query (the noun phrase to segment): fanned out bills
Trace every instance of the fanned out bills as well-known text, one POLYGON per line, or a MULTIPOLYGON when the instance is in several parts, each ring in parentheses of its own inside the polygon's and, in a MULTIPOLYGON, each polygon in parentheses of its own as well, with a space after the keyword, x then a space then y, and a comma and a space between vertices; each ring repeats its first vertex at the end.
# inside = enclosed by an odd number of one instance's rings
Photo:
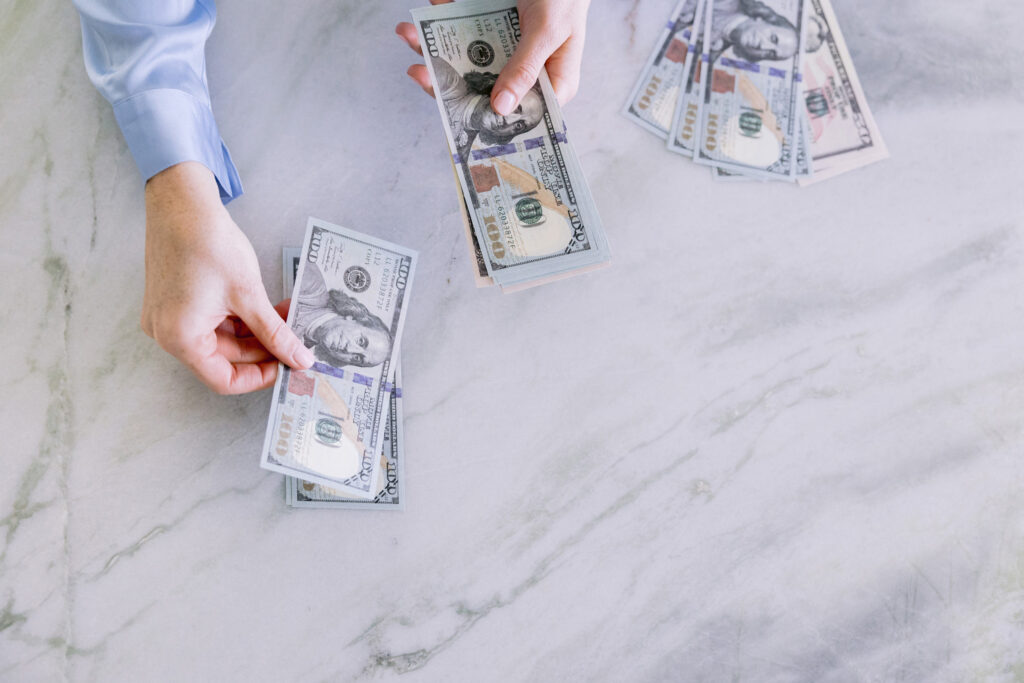
POLYGON ((665 139, 668 149, 711 167, 715 180, 782 180, 810 184, 888 157, 888 151, 871 114, 829 0, 684 0, 674 9, 623 110, 627 117, 665 139))
POLYGON ((610 255, 601 221, 572 145, 553 90, 545 70, 514 112, 502 117, 490 107, 490 95, 497 78, 521 39, 516 0, 470 0, 415 9, 412 13, 435 94, 464 205, 476 240, 473 249, 478 265, 478 285, 497 284, 507 291, 587 270, 609 263, 610 255))
MULTIPOLYGON (((285 482, 286 501, 289 506, 299 508, 355 509, 370 510, 404 510, 405 504, 404 448, 402 409, 402 374, 400 358, 396 360, 395 382, 390 393, 389 410, 384 421, 381 458, 382 473, 379 479, 379 489, 373 500, 348 498, 335 489, 287 476, 285 482)), ((285 298, 292 297, 302 251, 300 247, 284 247, 283 252, 283 290, 285 298)))
POLYGON ((416 263, 416 254, 409 249, 310 217, 308 223, 287 324, 318 358, 311 369, 299 372, 280 364, 261 459, 261 467, 328 487, 346 497, 372 501, 380 490, 383 435, 388 415, 407 304, 416 263))
POLYGON ((691 113, 689 139, 693 138, 693 127, 697 121, 695 114, 697 104, 693 87, 695 83, 694 71, 701 64, 699 59, 704 3, 696 0, 681 0, 675 9, 637 81, 623 111, 624 115, 662 138, 666 138, 673 123, 673 113, 681 107, 691 113))

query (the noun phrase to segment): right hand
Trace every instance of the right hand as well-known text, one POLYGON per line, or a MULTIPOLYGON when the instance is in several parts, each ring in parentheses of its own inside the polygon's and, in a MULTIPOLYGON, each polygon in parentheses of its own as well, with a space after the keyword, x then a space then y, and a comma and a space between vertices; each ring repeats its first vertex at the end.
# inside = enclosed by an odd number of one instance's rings
POLYGON ((183 162, 154 175, 145 186, 146 209, 145 286, 141 323, 143 331, 190 369, 204 383, 222 395, 244 393, 269 387, 276 380, 277 359, 296 369, 310 368, 315 358, 284 322, 288 301, 273 307, 262 284, 257 258, 251 244, 222 205, 213 173, 197 162, 183 162))
MULTIPOLYGON (((587 16, 590 0, 518 0, 517 4, 522 28, 522 38, 494 86, 491 103, 494 111, 504 116, 513 111, 527 91, 536 83, 542 68, 546 68, 553 88, 560 104, 564 105, 576 95, 579 85, 587 16)), ((423 55, 415 25, 403 21, 396 26, 396 32, 416 53, 423 55)), ((406 72, 427 94, 434 95, 426 65, 414 64, 406 72)), ((430 0, 431 4, 446 4, 453 0, 430 0)))

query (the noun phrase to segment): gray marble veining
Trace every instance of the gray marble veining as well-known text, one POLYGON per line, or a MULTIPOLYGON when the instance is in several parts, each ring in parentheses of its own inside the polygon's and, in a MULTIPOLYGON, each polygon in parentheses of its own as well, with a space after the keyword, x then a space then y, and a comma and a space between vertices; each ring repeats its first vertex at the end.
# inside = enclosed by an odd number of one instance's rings
POLYGON ((284 507, 280 478, 256 467, 269 396, 214 396, 139 331, 144 229, 142 186, 110 111, 84 76, 76 15, 69 2, 16 0, 0 20, 0 221, 5 275, 0 310, 4 348, 0 510, 0 681, 259 680, 1014 681, 1024 680, 1024 198, 1018 178, 1024 159, 1023 47, 996 35, 1021 33, 1024 11, 1011 3, 833 3, 893 159, 810 188, 718 184, 619 116, 618 109, 673 3, 668 0, 609 0, 593 3, 581 93, 565 112, 615 250, 611 269, 512 296, 474 289, 436 108, 403 74, 412 56, 391 32, 414 4, 313 0, 290 7, 223 0, 208 52, 211 92, 219 124, 248 190, 230 209, 257 249, 270 291, 278 290, 281 246, 297 243, 310 213, 418 249, 422 260, 405 336, 408 509, 402 514, 298 512, 284 507))

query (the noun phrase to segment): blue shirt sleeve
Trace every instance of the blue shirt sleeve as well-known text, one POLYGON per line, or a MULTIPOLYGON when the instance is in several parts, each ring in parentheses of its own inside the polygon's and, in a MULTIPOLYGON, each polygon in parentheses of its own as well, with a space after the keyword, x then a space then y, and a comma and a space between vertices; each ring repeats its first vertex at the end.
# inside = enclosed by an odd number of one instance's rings
POLYGON ((205 44, 217 18, 213 0, 73 0, 81 16, 84 59, 89 77, 101 93, 113 106, 115 116, 144 181, 168 167, 186 161, 197 161, 208 167, 216 177, 222 200, 226 203, 244 192, 236 168, 221 138, 212 112, 206 78, 205 44))

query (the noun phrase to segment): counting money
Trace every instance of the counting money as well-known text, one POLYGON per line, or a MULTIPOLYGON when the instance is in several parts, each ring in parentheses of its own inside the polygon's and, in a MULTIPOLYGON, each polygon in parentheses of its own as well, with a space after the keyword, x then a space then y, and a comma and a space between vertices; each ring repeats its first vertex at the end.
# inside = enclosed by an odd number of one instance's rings
POLYGON ((623 111, 626 117, 662 138, 667 138, 673 123, 673 113, 678 110, 681 88, 685 97, 692 88, 694 71, 700 60, 695 59, 699 49, 697 38, 704 8, 704 0, 681 0, 674 10, 637 81, 623 111))
POLYGON ((455 167, 487 274, 498 285, 512 285, 572 271, 610 260, 601 222, 575 154, 552 87, 544 70, 513 113, 502 117, 490 108, 490 94, 498 75, 520 40, 519 16, 514 0, 473 0, 418 9, 412 11, 455 167))
POLYGON ((416 252, 311 217, 308 226, 288 317, 289 326, 316 353, 317 361, 310 370, 298 371, 280 365, 261 461, 261 467, 330 487, 349 497, 372 499, 379 489, 381 443, 411 284, 415 268, 416 252))
MULTIPOLYGON (((399 510, 404 509, 404 447, 402 423, 402 374, 400 360, 396 360, 395 381, 389 399, 390 408, 384 422, 381 459, 382 474, 379 478, 379 489, 373 501, 348 498, 335 489, 287 476, 285 478, 286 501, 289 506, 340 509, 378 509, 399 510)), ((283 262, 283 290, 285 299, 292 296, 302 252, 301 247, 285 247, 282 252, 283 262)))

